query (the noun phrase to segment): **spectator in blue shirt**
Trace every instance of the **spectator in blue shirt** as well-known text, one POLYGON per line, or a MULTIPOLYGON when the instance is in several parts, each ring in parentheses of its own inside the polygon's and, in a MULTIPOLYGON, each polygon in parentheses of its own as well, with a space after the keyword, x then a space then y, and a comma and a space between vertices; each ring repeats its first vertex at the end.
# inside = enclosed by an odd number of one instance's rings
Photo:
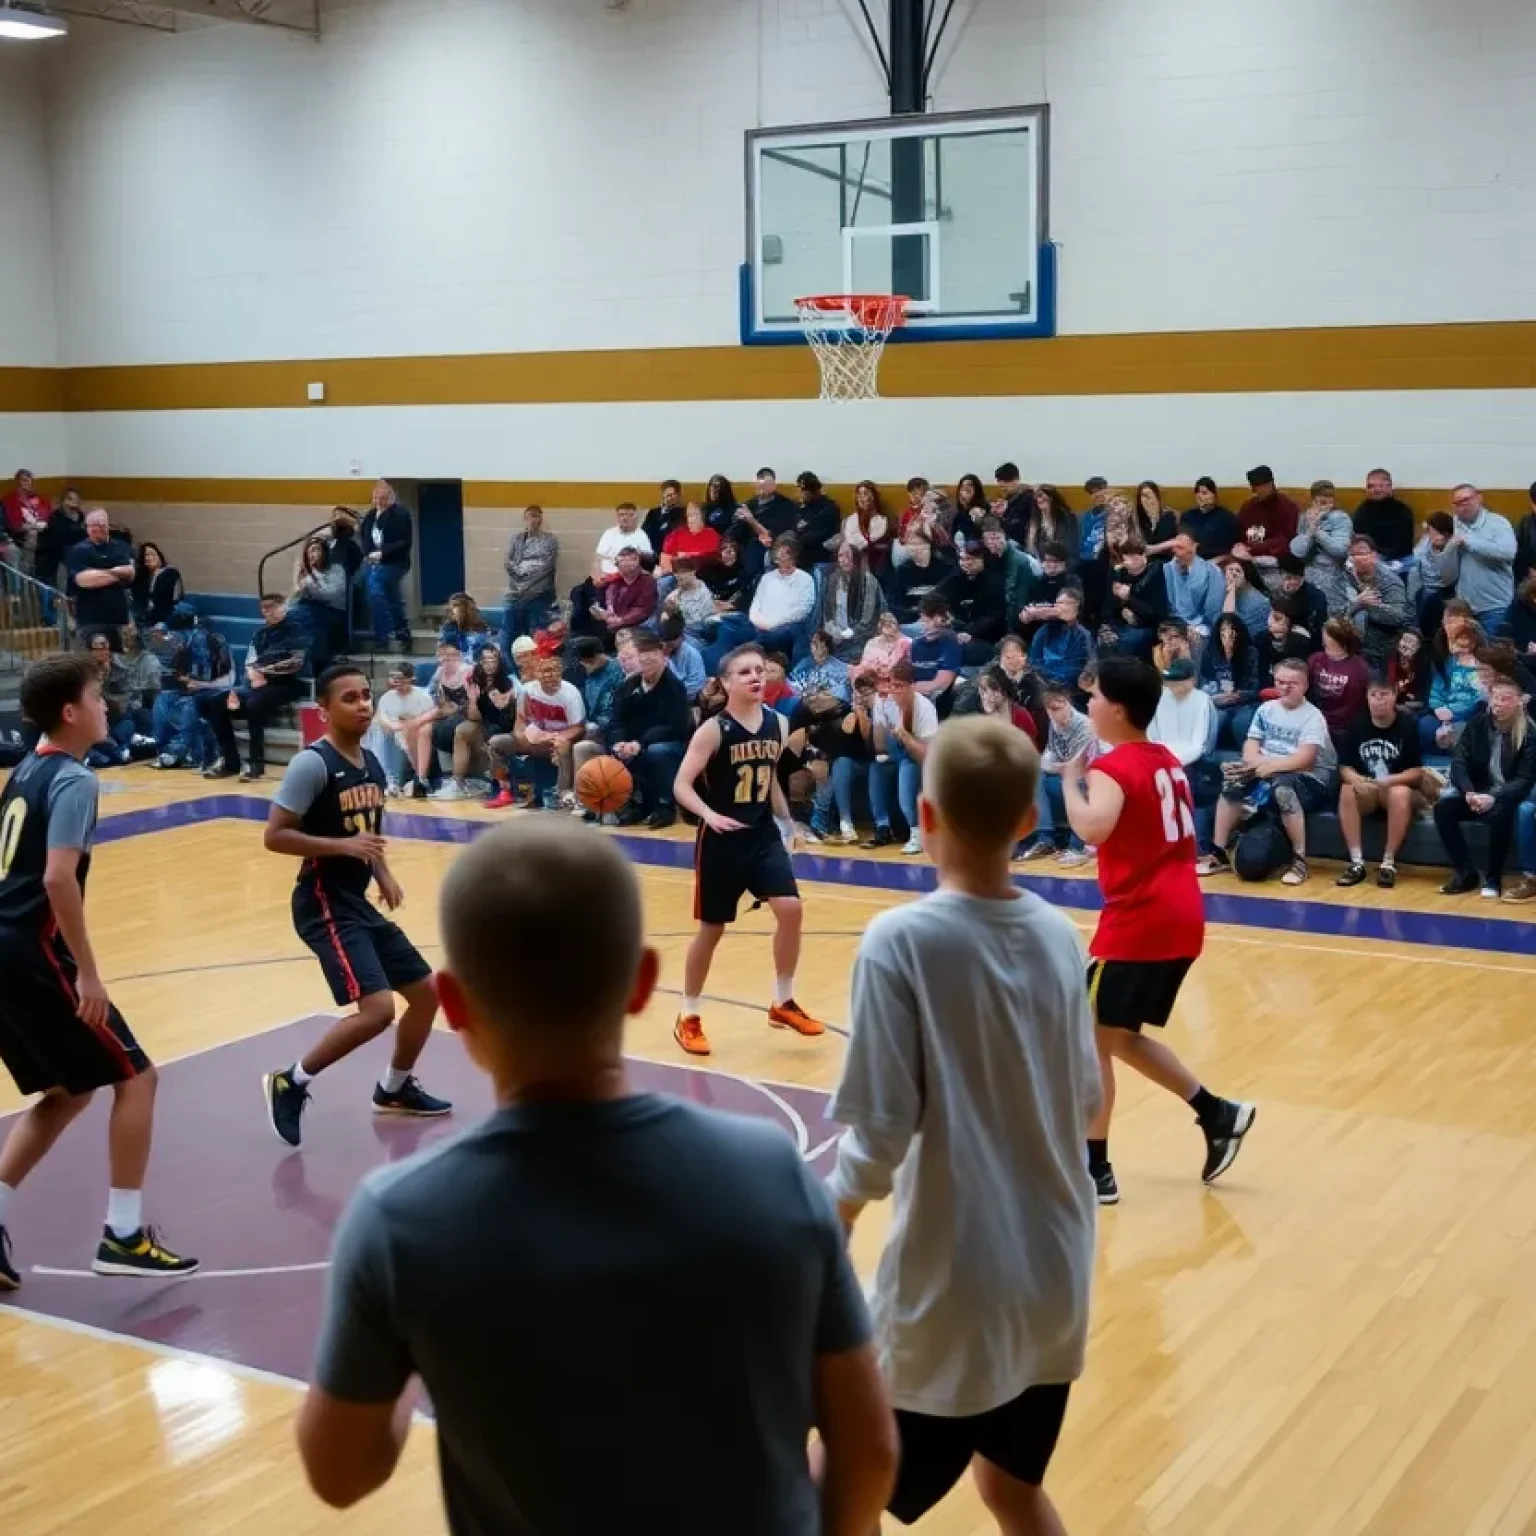
POLYGON ((1085 482, 1084 489, 1090 499, 1090 505, 1081 515, 1079 525, 1079 566, 1085 566, 1098 559, 1104 545, 1109 496, 1108 480, 1101 476, 1092 476, 1085 482))
POLYGON ((1029 655, 1030 664, 1048 683, 1075 690, 1084 667, 1094 658, 1094 648, 1091 635, 1078 621, 1081 605, 1081 590, 1068 586, 1056 598, 1055 616, 1044 623, 1031 641, 1029 655))
POLYGON ((819 693, 829 694, 846 706, 852 701, 848 665, 836 656, 832 636, 824 629, 818 629, 811 634, 809 654, 795 665, 788 679, 804 700, 819 693))
POLYGON ((1172 541, 1171 556, 1164 569, 1171 614, 1184 620, 1190 631, 1204 639, 1209 633, 1221 611, 1225 596, 1225 582, 1215 566, 1197 555, 1195 537, 1182 529, 1172 541))
POLYGON ((670 669, 684 685, 690 704, 694 702, 705 684, 707 673, 700 650, 686 635, 686 623, 678 616, 669 614, 663 617, 657 626, 670 669))
POLYGON ((950 711, 953 687, 962 670, 962 647, 952 628, 952 615, 948 601, 937 592, 922 599, 919 610, 922 635, 914 640, 908 659, 913 669, 915 690, 929 699, 942 719, 950 711))

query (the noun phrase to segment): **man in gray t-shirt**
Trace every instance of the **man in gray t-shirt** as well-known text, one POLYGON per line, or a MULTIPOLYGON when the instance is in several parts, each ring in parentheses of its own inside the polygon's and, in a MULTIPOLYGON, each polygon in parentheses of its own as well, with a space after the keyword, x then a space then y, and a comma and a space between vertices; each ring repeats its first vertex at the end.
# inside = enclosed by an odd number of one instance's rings
POLYGON ((326 1501, 347 1506, 387 1480, 404 1439, 407 1383, 419 1375, 436 1413, 445 1507, 454 1536, 556 1536, 641 1530, 676 1536, 865 1536, 877 1523, 894 1465, 894 1438, 869 1339, 869 1322, 831 1201, 782 1131, 667 1098, 629 1093, 622 1078, 622 1019, 647 1003, 657 960, 642 944, 638 888, 624 856, 601 834, 550 818, 498 827, 463 853, 444 883, 440 918, 449 963, 438 979, 445 1015, 495 1082, 500 1109, 480 1126, 427 1153, 368 1176, 339 1228, 314 1383, 299 1435, 312 1483, 326 1501), (827 1470, 819 1491, 808 1466, 807 1437, 814 1426, 826 1444, 827 1470))

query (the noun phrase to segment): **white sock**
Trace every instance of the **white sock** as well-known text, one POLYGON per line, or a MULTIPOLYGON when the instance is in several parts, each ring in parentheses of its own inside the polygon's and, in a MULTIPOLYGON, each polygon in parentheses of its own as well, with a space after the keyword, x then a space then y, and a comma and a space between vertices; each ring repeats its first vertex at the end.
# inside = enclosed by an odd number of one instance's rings
POLYGON ((306 1071, 300 1063, 295 1063, 289 1074, 292 1081, 296 1086, 303 1086, 314 1080, 315 1075, 306 1071))
POLYGON ((794 975, 776 975, 774 986, 774 1004, 781 1005, 793 999, 794 993, 794 975))
POLYGON ((15 1194, 15 1189, 7 1184, 0 1182, 0 1227, 4 1226, 9 1205, 15 1194))
MULTIPOLYGON (((1360 847, 1349 847, 1349 856, 1352 863, 1364 863, 1363 849, 1360 847)), ((1385 863, 1390 863, 1392 859, 1388 858, 1383 861, 1385 863)))
POLYGON ((106 1225, 117 1238, 126 1238, 138 1232, 142 1226, 142 1209, 143 1199, 141 1190, 123 1190, 114 1188, 109 1190, 106 1220, 106 1225))
POLYGON ((701 998, 684 996, 682 1000, 681 1012, 684 1017, 699 1016, 700 1010, 701 998))
POLYGON ((388 1094, 396 1094, 403 1086, 409 1076, 408 1072, 391 1067, 384 1072, 379 1081, 379 1086, 388 1094))
POLYGON ((1383 856, 1381 863, 1382 868, 1395 868, 1395 856, 1389 853, 1383 856))

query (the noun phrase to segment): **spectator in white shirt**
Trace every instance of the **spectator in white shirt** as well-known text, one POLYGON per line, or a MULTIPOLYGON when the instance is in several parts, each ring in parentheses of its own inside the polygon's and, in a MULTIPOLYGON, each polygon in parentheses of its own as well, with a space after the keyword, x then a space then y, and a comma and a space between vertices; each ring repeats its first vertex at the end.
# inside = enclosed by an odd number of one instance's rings
MULTIPOLYGON (((1210 695, 1197 686, 1197 669, 1191 660, 1181 657, 1170 660, 1162 674, 1164 686, 1156 715, 1148 730, 1148 739, 1166 746, 1184 767, 1197 811, 1205 811, 1215 803, 1221 790, 1221 772, 1213 759, 1220 719, 1210 695)), ((1203 830, 1207 820, 1202 817, 1199 824, 1203 830)))
POLYGON ((889 693, 877 702, 872 713, 875 759, 870 766, 869 795, 875 826, 874 833, 861 845, 868 848, 886 847, 894 841, 891 823, 891 786, 894 779, 897 800, 910 835, 902 852, 910 856, 922 853, 917 804, 927 746, 940 727, 934 703, 916 690, 916 675, 909 661, 898 662, 889 670, 889 693))
POLYGON ((386 795, 398 798, 416 756, 415 742, 418 727, 435 711, 432 695, 416 683, 413 664, 402 662, 390 667, 388 690, 378 700, 374 721, 365 744, 378 756, 387 776, 386 795))
POLYGON ((605 587, 619 576, 617 560, 621 549, 632 548, 640 554, 642 569, 648 570, 653 566, 655 551, 640 525, 640 514, 634 504, 626 502, 618 505, 615 512, 616 523, 599 537, 590 576, 571 592, 573 635, 602 633, 591 617, 591 608, 602 603, 605 587))
POLYGON ((815 585, 812 575, 797 566, 798 544, 791 536, 779 539, 773 546, 774 567, 760 578, 747 617, 729 613, 722 618, 716 649, 720 652, 750 641, 761 645, 766 652, 781 651, 792 659, 808 647, 807 623, 814 609, 815 585))

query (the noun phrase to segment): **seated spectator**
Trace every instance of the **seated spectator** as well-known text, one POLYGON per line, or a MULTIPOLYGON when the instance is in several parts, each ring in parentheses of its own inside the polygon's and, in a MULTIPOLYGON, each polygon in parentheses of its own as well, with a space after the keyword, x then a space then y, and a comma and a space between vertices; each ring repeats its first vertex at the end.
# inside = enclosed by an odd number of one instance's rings
POLYGON ((1278 559, 1277 587, 1272 594, 1272 604, 1281 608, 1291 619, 1293 630, 1307 639, 1310 653, 1321 649, 1323 628, 1328 618, 1326 598, 1320 588, 1305 579, 1306 568, 1303 560, 1288 551, 1278 559))
POLYGON ((1195 505, 1181 515, 1178 525, 1180 531, 1187 532, 1195 539, 1197 556, 1208 561, 1214 561, 1230 553, 1239 540, 1239 526, 1237 516, 1219 503, 1218 488, 1210 476, 1203 476, 1195 482, 1193 493, 1195 505))
POLYGON ((1218 717, 1218 734, 1228 744, 1240 750, 1247 738, 1247 731, 1258 705, 1261 685, 1257 656, 1245 626, 1235 614, 1223 613, 1218 620, 1210 642, 1202 652, 1199 668, 1199 688, 1210 698, 1218 717))
POLYGON ((996 655, 996 663, 1003 675, 1014 701, 1026 709, 1041 725, 1042 733, 1045 728, 1044 686, 1038 674, 1030 667, 1025 646, 1019 636, 1007 635, 999 643, 996 655))
POLYGON ((246 686, 221 694, 206 696, 199 704, 200 717, 214 733, 220 755, 217 761, 203 772, 205 778, 238 777, 242 783, 259 780, 264 776, 265 726, 279 711, 292 706, 303 695, 298 676, 305 666, 308 634, 288 613, 284 596, 269 593, 259 600, 263 624, 254 634, 245 659, 246 686), (242 767, 232 725, 237 717, 246 721, 250 750, 249 763, 242 767))
MULTIPOLYGON (((87 636, 87 649, 102 671, 102 696, 106 706, 108 736, 90 749, 87 760, 90 767, 99 768, 129 763, 136 754, 147 755, 155 745, 150 711, 154 695, 158 692, 158 662, 141 650, 133 660, 114 650, 114 636, 103 630, 87 636), (150 676, 149 703, 145 704, 145 677, 150 676), (147 674, 142 663, 149 662, 153 675, 147 674)), ((123 633, 125 645, 133 632, 131 627, 123 633)))
MULTIPOLYGON (((660 558, 664 553, 666 540, 675 531, 684 526, 684 505, 681 483, 674 479, 669 479, 662 482, 659 488, 659 504, 648 510, 640 526, 655 557, 655 569, 662 569, 660 558)), ((646 561, 647 569, 652 567, 653 561, 646 561)))
POLYGON ((672 572, 675 585, 662 601, 661 614, 663 618, 674 615, 682 621, 688 634, 707 643, 713 640, 718 628, 716 597, 699 575, 697 566, 691 557, 681 556, 674 562, 672 572))
POLYGON ((481 647, 492 639, 492 628, 473 597, 465 592, 452 594, 447 605, 447 614, 438 636, 438 642, 452 644, 467 663, 473 663, 478 656, 481 647))
POLYGON ((936 551, 942 551, 947 559, 953 541, 944 514, 950 510, 924 477, 915 477, 907 482, 907 505, 898 520, 892 551, 893 564, 900 567, 909 557, 908 536, 915 529, 925 534, 936 551))
POLYGON ((683 622, 678 616, 666 615, 658 622, 657 629, 669 667, 682 683, 691 705, 706 682, 707 672, 700 650, 687 637, 683 622))
POLYGON ((1374 672, 1384 670, 1398 637, 1410 620, 1411 610, 1404 581, 1381 557, 1369 536, 1357 533, 1351 538, 1349 557, 1345 572, 1345 614, 1361 636, 1363 654, 1374 672))
POLYGON ((153 730, 159 755, 152 766, 164 770, 185 767, 201 770, 213 761, 217 750, 211 730, 203 722, 198 708, 203 698, 227 694, 234 684, 234 662, 224 637, 200 624, 190 604, 177 604, 165 629, 153 632, 164 641, 156 647, 161 659, 161 689, 152 712, 153 730))
POLYGON ((1111 493, 1108 483, 1102 476, 1091 476, 1084 482, 1084 492, 1089 498, 1089 505, 1079 520, 1078 568, 1081 575, 1084 567, 1100 561, 1105 545, 1111 493))
POLYGON ((866 567, 863 554, 845 539, 837 549, 833 568, 824 580, 821 593, 820 626, 833 638, 835 653, 845 661, 856 661, 877 628, 884 596, 878 582, 866 567))
POLYGON ((1336 747, 1340 745, 1364 712, 1370 670, 1360 651, 1361 643, 1358 633, 1346 619, 1330 618, 1323 628, 1323 651, 1311 655, 1308 662, 1311 700, 1323 714, 1336 747))
POLYGON ((665 537, 657 571, 675 576, 678 562, 685 559, 696 569, 708 566, 718 558, 722 542, 720 534, 708 525, 702 506, 695 502, 689 502, 684 511, 684 522, 665 537))
POLYGON ((1165 501, 1159 483, 1145 479, 1138 486, 1134 511, 1135 523, 1151 557, 1160 561, 1171 553, 1174 540, 1178 532, 1178 516, 1165 501))
POLYGON ((1290 553, 1292 541, 1296 538, 1300 521, 1300 509, 1292 499, 1277 490, 1273 472, 1267 465, 1259 465, 1248 472, 1247 478, 1251 494, 1237 513, 1241 540, 1247 547, 1255 563, 1267 572, 1274 569, 1282 556, 1290 553))
MULTIPOLYGON (((333 561, 329 541, 317 536, 303 546, 295 571, 294 586, 289 602, 289 611, 308 633, 310 665, 315 677, 324 671, 336 654, 345 648, 348 638, 347 618, 350 595, 344 568, 333 561)), ((144 569, 146 552, 155 546, 145 544, 140 549, 140 575, 144 569)))
POLYGON ((1429 515, 1422 535, 1414 550, 1414 563, 1410 573, 1409 595, 1414 607, 1420 629, 1427 635, 1437 628, 1445 605, 1455 594, 1456 562, 1448 548, 1456 523, 1448 512, 1438 511, 1429 515))
POLYGON ((1054 485, 1040 484, 1035 487, 1033 495, 1034 506, 1022 543, 1023 551, 1043 561, 1047 546, 1060 546, 1069 569, 1076 565, 1081 544, 1080 523, 1059 490, 1054 485))
POLYGON ((592 620, 611 643, 619 631, 647 624, 655 615, 658 602, 656 581, 642 566, 642 552, 632 545, 618 551, 616 558, 616 577, 604 586, 602 603, 594 603, 590 611, 592 620))
POLYGON ((889 677, 892 668, 898 663, 907 660, 913 642, 903 631, 894 613, 887 611, 881 614, 876 634, 867 642, 858 664, 850 669, 851 679, 866 674, 873 675, 882 687, 889 677))
POLYGON ((1235 615, 1242 623, 1251 639, 1256 640, 1265 632, 1272 603, 1268 590, 1256 566, 1243 555, 1225 557, 1218 565, 1223 581, 1222 612, 1235 615))
POLYGON ((1073 706, 1071 688, 1058 683, 1047 683, 1044 695, 1048 724, 1047 745, 1041 760, 1040 813, 1036 833, 1020 855, 1026 862, 1056 855, 1062 866, 1075 868, 1090 862, 1094 857, 1074 832, 1067 817, 1061 775, 1066 765, 1081 757, 1084 772, 1097 754, 1098 744, 1088 717, 1073 706))
POLYGON ((1483 705, 1484 697, 1479 683, 1476 651, 1485 641, 1480 629, 1471 619, 1461 619, 1448 611, 1445 619, 1452 622, 1448 631, 1443 628, 1437 644, 1444 638, 1446 652, 1432 662, 1426 712, 1419 719, 1420 739, 1424 753, 1452 751, 1467 724, 1483 705))
POLYGON ((1120 564, 1111 571, 1103 609, 1099 640, 1100 648, 1146 659, 1153 650, 1158 625, 1168 614, 1168 589, 1162 569, 1149 561, 1145 545, 1138 538, 1120 547, 1120 564))
POLYGON ((788 717, 792 715, 799 702, 799 692, 789 680, 789 659, 783 652, 767 652, 764 658, 764 686, 762 698, 764 704, 788 717))
POLYGON ((574 748, 586 735, 585 707, 582 692, 564 679, 559 661, 551 657, 540 658, 536 678, 517 693, 516 712, 510 730, 491 737, 489 747, 493 775, 500 788, 486 803, 489 808, 502 808, 517 803, 511 783, 514 772, 509 759, 521 759, 530 777, 534 804, 547 811, 559 810, 561 790, 568 792, 572 781, 574 748))
POLYGON ((374 720, 366 742, 379 758, 386 774, 386 795, 395 799, 402 795, 404 785, 413 775, 416 756, 415 736, 411 726, 433 712, 433 695, 416 683, 414 665, 406 660, 390 666, 387 688, 377 702, 374 720))
POLYGON ((730 535, 741 543, 743 564, 754 579, 761 573, 777 540, 791 533, 799 518, 799 508, 778 489, 776 474, 772 468, 764 467, 756 475, 756 490, 754 499, 737 507, 730 535))
POLYGON ((1536 731, 1517 683, 1500 677, 1490 691, 1488 706, 1469 721, 1457 744, 1449 772, 1453 791, 1435 804, 1434 819, 1454 872, 1441 887, 1442 894, 1459 895, 1480 889, 1484 898, 1497 899, 1502 893, 1502 878, 1514 836, 1519 808, 1536 786, 1536 731), (1478 876, 1462 829, 1469 820, 1482 821, 1488 828, 1488 865, 1485 878, 1478 876))
POLYGON ((1166 746, 1184 767, 1196 809, 1204 809, 1215 803, 1221 789, 1221 773, 1210 757, 1216 748, 1220 720, 1211 696, 1197 687, 1195 665, 1186 658, 1175 657, 1161 675, 1164 686, 1155 717, 1148 729, 1148 739, 1166 746))
POLYGON ((1441 787, 1439 778, 1423 767, 1417 725, 1412 716, 1398 708, 1395 686, 1385 677, 1374 677, 1368 686, 1368 711, 1349 732, 1340 753, 1341 786, 1338 815, 1350 861, 1336 883, 1344 887, 1359 885, 1366 879, 1362 834, 1363 817, 1385 811, 1387 825, 1385 847, 1377 878, 1378 887, 1390 888, 1396 885, 1396 857, 1415 817, 1432 807, 1441 787))
POLYGON ((945 578, 934 594, 947 602, 965 666, 979 666, 991 660, 997 643, 1007 627, 1004 581, 1000 569, 987 565, 982 542, 958 547, 959 566, 945 578))
POLYGON ((952 704, 952 690, 962 670, 962 647, 952 628, 952 617, 949 605, 941 593, 936 592, 922 599, 920 611, 920 634, 912 643, 908 659, 913 672, 917 691, 933 703, 941 719, 946 718, 952 704))
POLYGON ((736 511, 741 502, 727 476, 715 474, 707 482, 703 504, 707 523, 721 534, 723 542, 733 542, 732 535, 736 511))
POLYGON ((1506 626, 1512 643, 1519 654, 1536 657, 1536 571, 1525 576, 1508 611, 1506 626))
POLYGON ((1046 725, 1022 704, 1016 701, 1012 686, 1000 666, 994 665, 985 669, 976 681, 981 713, 1004 718, 1028 735, 1039 749, 1044 750, 1046 742, 1046 725))
POLYGON ((1392 477, 1385 469, 1375 468, 1366 477, 1366 496, 1356 509, 1353 518, 1354 531, 1371 539, 1383 562, 1398 573, 1413 559, 1414 545, 1415 515, 1412 508, 1395 496, 1392 477))
POLYGON ((815 474, 806 471, 798 475, 796 482, 800 504, 797 515, 790 529, 797 542, 797 560, 803 570, 810 571, 832 559, 835 546, 839 542, 841 515, 836 503, 824 493, 822 482, 815 474))
POLYGON ((817 629, 810 637, 809 654, 793 667, 788 681, 803 700, 809 703, 821 696, 831 697, 846 706, 852 697, 848 666, 836 656, 831 635, 823 629, 817 629))
POLYGON ((1398 708, 1418 716, 1427 708, 1429 685, 1429 654, 1423 644, 1423 637, 1416 628, 1406 628, 1399 633, 1395 646, 1387 661, 1386 675, 1393 684, 1398 708))
POLYGON ((1516 842, 1520 873, 1503 891, 1502 900, 1510 904, 1526 904, 1536 899, 1536 793, 1529 797, 1517 807, 1516 842))
POLYGON ((893 521, 883 507, 879 489, 872 481, 864 480, 855 485, 854 509, 844 521, 842 529, 843 541, 864 558, 868 570, 878 575, 885 570, 889 562, 894 532, 893 521))
POLYGON ((867 672, 853 681, 849 708, 823 716, 823 725, 812 733, 812 743, 826 756, 829 774, 818 789, 812 808, 811 831, 825 843, 846 846, 857 841, 853 812, 853 790, 862 775, 866 782, 875 757, 873 716, 878 700, 875 674, 867 672), (831 819, 834 809, 838 820, 837 830, 832 830, 831 819))
POLYGON ((1311 645, 1305 633, 1294 628, 1289 614, 1284 608, 1271 605, 1264 634, 1259 637, 1255 644, 1260 691, 1269 687, 1275 665, 1283 658, 1294 657, 1306 661, 1311 652, 1311 645))
POLYGON ((1470 605, 1474 617, 1487 634, 1497 634, 1514 595, 1513 565, 1516 553, 1515 533, 1508 520, 1484 506, 1482 494, 1475 486, 1464 483, 1454 488, 1451 495, 1454 529, 1444 556, 1455 576, 1456 595, 1470 605))
POLYGON ((1274 671, 1278 698, 1262 702, 1249 729, 1241 761, 1223 765, 1224 784, 1216 808, 1213 849, 1201 858, 1196 870, 1203 876, 1230 871, 1229 846, 1245 815, 1271 804, 1292 846, 1292 861, 1281 877, 1286 886, 1298 886, 1308 879, 1305 816, 1325 804, 1337 758, 1322 711, 1307 700, 1308 668, 1298 660, 1282 660, 1274 671))
POLYGON ((1022 549, 1026 541, 1028 526, 1035 509, 1032 488, 1022 483, 1018 466, 1010 460, 998 466, 993 476, 999 494, 992 504, 992 510, 1004 527, 1007 537, 1022 549))
POLYGON ((558 536, 545 530, 543 508, 531 504, 524 511, 523 528, 511 536, 504 563, 507 580, 502 619, 502 645, 509 650, 515 639, 541 628, 555 607, 555 584, 559 550, 558 536))
MULTIPOLYGON (((481 776, 491 758, 490 742, 512 729, 516 705, 522 686, 509 668, 497 640, 488 638, 482 646, 470 669, 464 718, 456 724, 452 742, 452 784, 458 792, 450 797, 439 793, 438 798, 467 798, 472 792, 468 782, 471 776, 481 776)), ((558 667, 558 659, 548 657, 558 667)))
POLYGON ((1186 532, 1179 532, 1172 541, 1171 556, 1163 568, 1170 614, 1183 620, 1190 634, 1201 643, 1210 633, 1221 611, 1226 591, 1224 578, 1215 566, 1197 555, 1194 538, 1186 532))
POLYGON ((146 631, 167 621, 176 604, 183 599, 183 584, 180 572, 168 564, 160 547, 147 539, 141 543, 135 556, 135 575, 130 588, 130 607, 134 622, 139 629, 146 631))
POLYGON ((805 627, 814 612, 815 586, 812 576, 798 567, 798 550, 794 538, 785 536, 773 548, 773 566, 759 578, 747 615, 723 614, 714 651, 718 653, 744 643, 755 642, 767 650, 781 650, 792 656, 802 644, 805 627))
POLYGON ((1158 629, 1158 638, 1153 654, 1153 665, 1160 672, 1164 671, 1172 661, 1177 659, 1194 660, 1193 649, 1188 627, 1182 619, 1171 615, 1160 622, 1158 629))
POLYGON ((1506 641, 1490 641, 1478 647, 1474 653, 1477 664, 1479 686, 1485 699, 1494 681, 1500 677, 1512 680, 1520 687, 1529 704, 1536 696, 1536 674, 1521 655, 1506 641))
MULTIPOLYGON (((530 636, 522 636, 513 642, 510 651, 512 666, 521 687, 535 680, 541 653, 538 640, 530 636)), ((621 630, 613 637, 615 646, 622 647, 627 631, 621 630)))
POLYGON ((1030 645, 1029 656, 1031 666, 1048 684, 1056 683, 1070 688, 1075 685, 1081 672, 1094 656, 1093 636, 1078 622, 1082 594, 1075 587, 1065 587, 1057 598, 1054 617, 1046 621, 1036 633, 1030 645))
MULTIPOLYGON (((627 657, 638 663, 632 647, 622 648, 619 658, 609 657, 595 637, 585 637, 575 642, 574 653, 580 676, 577 685, 582 696, 584 711, 584 734, 575 744, 572 753, 573 778, 589 760, 608 751, 618 693, 627 676, 620 658, 627 657)), ((591 823, 599 820, 595 813, 583 811, 583 819, 591 823)))
POLYGON ((909 833, 903 852, 911 857, 922 851, 917 805, 927 745, 939 729, 938 715, 931 701, 916 690, 916 677, 910 663, 902 660, 891 669, 888 694, 875 702, 872 717, 875 756, 869 767, 869 794, 875 826, 872 834, 861 846, 875 849, 893 844, 891 790, 894 779, 898 804, 909 833))
POLYGON ((624 502, 615 507, 615 525, 605 530, 598 540, 592 566, 588 578, 570 592, 573 628, 579 633, 593 633, 611 639, 611 632, 606 625, 605 590, 619 577, 618 558, 621 549, 636 551, 638 568, 654 558, 654 550, 640 525, 640 515, 633 503, 624 502))
POLYGON ((987 519, 993 516, 983 483, 975 473, 961 475, 956 485, 954 496, 954 514, 950 529, 951 538, 958 549, 969 543, 982 543, 983 526, 987 519))
POLYGON ((638 670, 619 689, 614 711, 612 753, 627 765, 634 779, 635 796, 619 815, 620 825, 633 826, 643 821, 652 828, 663 828, 676 823, 674 784, 693 725, 684 688, 668 667, 659 637, 642 629, 632 637, 638 670))
POLYGON ((451 754, 458 725, 468 718, 469 689, 471 669, 457 646, 452 641, 441 641, 436 648, 437 666, 425 688, 432 700, 432 711, 411 723, 415 747, 413 796, 424 799, 431 792, 434 798, 457 800, 469 797, 467 787, 456 782, 446 785, 442 783, 438 752, 451 754))
POLYGON ((923 598, 934 592, 948 575, 952 567, 947 558, 942 559, 936 554, 933 540, 923 528, 915 527, 909 531, 906 541, 899 548, 903 555, 888 576, 887 583, 890 604, 910 636, 915 638, 919 606, 923 598))
POLYGON ((1290 545, 1290 553, 1304 562, 1306 579, 1322 593, 1328 614, 1337 617, 1347 611, 1345 569, 1353 528, 1350 518, 1336 503, 1336 489, 1332 481, 1318 479, 1310 488, 1311 501, 1300 519, 1297 532, 1290 545))
POLYGON ((1023 557, 1023 568, 1018 580, 1005 588, 1005 603, 1012 625, 1027 642, 1032 641, 1041 626, 1056 616, 1056 599, 1070 585, 1082 589, 1069 571, 1067 551, 1064 545, 1053 543, 1045 546, 1036 569, 1030 556, 1023 557))

